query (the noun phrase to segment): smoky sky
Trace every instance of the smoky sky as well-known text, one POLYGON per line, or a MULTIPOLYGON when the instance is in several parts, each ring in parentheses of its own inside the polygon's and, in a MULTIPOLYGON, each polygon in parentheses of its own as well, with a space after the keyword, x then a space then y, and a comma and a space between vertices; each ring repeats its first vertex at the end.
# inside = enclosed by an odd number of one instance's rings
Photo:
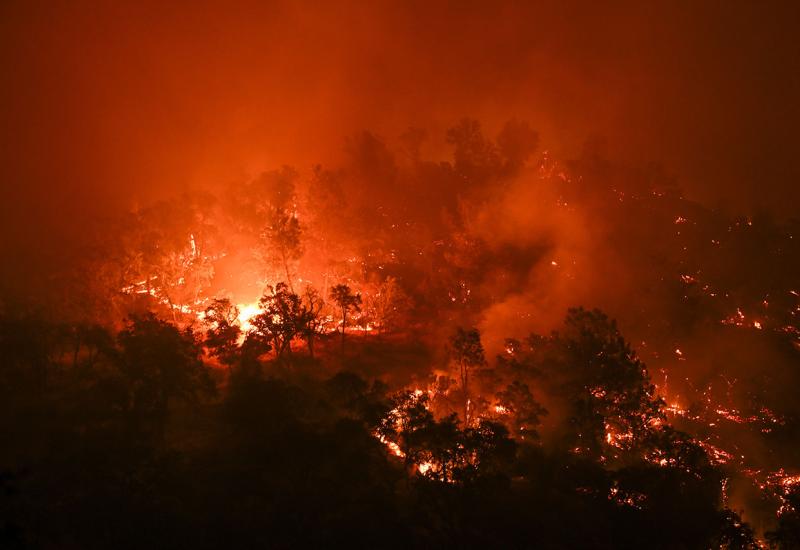
POLYGON ((577 157, 586 138, 600 138, 610 159, 634 163, 659 162, 688 194, 709 204, 743 212, 765 209, 791 215, 800 198, 798 187, 800 67, 797 8, 791 3, 685 2, 575 3, 499 2, 217 2, 5 2, 0 6, 1 128, 2 227, 5 244, 75 235, 90 216, 199 187, 221 185, 288 163, 301 169, 337 161, 347 136, 366 128, 390 140, 412 125, 440 134, 464 115, 479 119, 490 133, 511 117, 524 119, 540 132, 542 146, 562 158, 577 157))

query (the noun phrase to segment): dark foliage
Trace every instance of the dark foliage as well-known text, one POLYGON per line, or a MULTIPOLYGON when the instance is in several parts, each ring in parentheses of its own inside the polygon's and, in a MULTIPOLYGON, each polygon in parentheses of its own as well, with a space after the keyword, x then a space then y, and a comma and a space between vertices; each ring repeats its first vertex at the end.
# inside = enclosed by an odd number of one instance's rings
MULTIPOLYGON (((753 548, 753 533, 734 512, 720 508, 720 473, 687 437, 663 425, 650 429, 629 419, 653 414, 646 374, 610 321, 597 312, 571 311, 565 332, 547 339, 547 360, 537 361, 545 373, 554 361, 587 360, 581 368, 573 368, 564 386, 588 418, 614 419, 627 429, 640 429, 635 442, 639 459, 619 460, 612 468, 600 440, 591 453, 547 447, 531 436, 544 412, 524 382, 503 384, 498 394, 511 417, 499 422, 483 416, 465 424, 456 414, 434 416, 425 391, 390 393, 386 385, 345 370, 323 375, 318 360, 297 355, 295 369, 247 352, 247 344, 235 345, 224 303, 218 305, 217 331, 208 332, 205 344, 221 351, 231 369, 223 393, 215 393, 211 372, 201 362, 201 343, 192 333, 149 315, 134 318, 114 337, 107 333, 84 337, 80 353, 62 352, 54 326, 30 319, 2 318, 0 337, 3 352, 0 427, 4 443, 0 456, 0 543, 7 548, 81 548, 421 547, 668 548, 753 548), (599 386, 617 398, 590 397, 599 386), (395 442, 402 456, 388 452, 386 442, 395 442)), ((786 513, 771 538, 782 549, 796 543, 796 513, 786 513)), ((470 343, 469 364, 485 365, 478 335, 462 331, 460 341, 470 343)))

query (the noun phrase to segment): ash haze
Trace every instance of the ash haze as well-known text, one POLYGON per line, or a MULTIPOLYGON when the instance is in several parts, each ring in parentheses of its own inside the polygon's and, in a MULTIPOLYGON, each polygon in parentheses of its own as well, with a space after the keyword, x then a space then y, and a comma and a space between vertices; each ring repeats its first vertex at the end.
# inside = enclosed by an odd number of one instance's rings
POLYGON ((0 6, 3 134, 2 179, 9 195, 5 217, 33 230, 43 217, 65 224, 88 209, 129 204, 200 185, 215 185, 282 164, 306 166, 338 157, 345 137, 365 129, 393 138, 410 126, 442 130, 464 116, 477 118, 493 129, 512 116, 527 120, 540 132, 546 147, 562 158, 574 158, 588 137, 604 138, 610 158, 636 163, 661 162, 689 195, 745 213, 768 207, 789 215, 797 204, 800 47, 796 39, 798 12, 793 2, 609 3, 565 2, 335 2, 312 8, 295 2, 206 2, 168 7, 159 2, 7 2, 0 6))
POLYGON ((0 442, 0 511, 0 546, 85 547, 345 546, 757 548, 759 543, 792 549, 800 521, 800 230, 800 105, 800 10, 793 2, 190 2, 6 2, 0 4, 0 183, 0 442))

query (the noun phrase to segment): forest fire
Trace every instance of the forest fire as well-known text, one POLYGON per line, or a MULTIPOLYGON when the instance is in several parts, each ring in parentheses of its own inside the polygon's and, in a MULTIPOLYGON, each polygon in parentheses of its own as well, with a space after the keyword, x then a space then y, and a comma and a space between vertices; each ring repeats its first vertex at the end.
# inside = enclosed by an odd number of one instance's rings
MULTIPOLYGON (((727 507, 732 490, 741 491, 741 481, 731 482, 731 473, 745 479, 775 503, 777 518, 795 513, 786 496, 798 479, 781 469, 770 472, 744 454, 730 425, 768 436, 787 427, 787 416, 757 401, 736 406, 732 393, 738 381, 725 378, 725 400, 718 399, 712 382, 697 390, 690 377, 667 392, 668 371, 681 364, 694 365, 697 359, 676 341, 650 333, 641 344, 664 375, 664 387, 647 389, 648 374, 633 350, 619 346, 616 327, 601 313, 570 309, 564 335, 530 336, 526 342, 507 338, 494 364, 486 359, 478 330, 459 332, 447 344, 445 365, 423 391, 415 380, 396 381, 388 402, 392 403, 370 433, 407 473, 432 482, 465 484, 498 459, 504 436, 509 445, 540 446, 539 432, 571 432, 576 444, 568 453, 611 470, 632 462, 683 473, 703 482, 714 478, 703 469, 715 468, 724 473, 718 488, 727 507), (605 369, 607 358, 629 378, 612 381, 573 371, 582 354, 567 360, 585 346, 595 354, 589 363, 605 369), (598 433, 580 409, 565 416, 560 388, 585 388, 586 394, 571 397, 588 404, 605 418, 598 433), (542 423, 548 412, 533 396, 545 398, 562 416, 542 423), (704 467, 686 459, 691 452, 703 457, 704 467), (693 404, 684 408, 670 393, 693 404)), ((435 319, 481 312, 481 279, 470 280, 463 266, 479 243, 446 236, 412 247, 408 258, 395 246, 386 258, 374 252, 364 259, 347 255, 340 261, 325 249, 307 249, 327 230, 313 225, 314 215, 295 200, 288 212, 274 198, 262 204, 256 194, 253 212, 266 212, 266 228, 236 236, 236 248, 213 248, 196 229, 182 228, 190 237, 153 263, 129 263, 127 250, 119 269, 129 279, 118 293, 161 308, 176 325, 204 332, 207 356, 229 369, 262 368, 262 361, 290 367, 304 348, 314 361, 318 352, 346 362, 346 339, 375 333, 373 347, 403 337, 420 302, 442 292, 435 319), (420 290, 406 284, 437 249, 451 249, 432 269, 439 275, 446 269, 456 270, 444 288, 420 290), (237 303, 228 288, 233 283, 248 289, 261 289, 261 299, 237 303), (239 281, 218 281, 217 266, 230 264, 239 281), (340 339, 340 351, 332 354, 331 338, 340 339), (320 289, 310 285, 311 280, 325 281, 320 289), (384 275, 388 265, 395 275, 384 275)), ((788 322, 796 324, 797 305, 783 314, 777 305, 761 299, 762 318, 746 315, 738 305, 730 315, 720 313, 719 326, 760 331, 788 322)), ((718 304, 735 300, 722 281, 702 282, 709 274, 696 270, 678 277, 687 292, 714 299, 716 311, 726 311, 718 304)), ((654 495, 632 487, 621 477, 608 490, 608 500, 617 506, 646 512, 654 495)), ((296 196, 299 189, 277 172, 265 178, 266 188, 246 187, 237 194, 237 209, 256 191, 296 196)), ((567 284, 577 276, 548 258, 555 284, 567 284)), ((635 195, 626 196, 626 208, 640 208, 635 195)), ((567 184, 575 179, 561 171, 556 186, 567 184)), ((144 231, 145 216, 139 216, 132 231, 144 231)), ((774 331, 796 336, 795 324, 774 331)), ((682 215, 672 225, 695 226, 682 215)), ((212 216, 201 214, 205 224, 213 224, 212 216)), ((350 345, 357 349, 368 343, 355 340, 350 345)), ((609 201, 620 196, 619 190, 611 190, 609 201)), ((677 242, 679 257, 687 248, 677 242)), ((144 258, 144 252, 133 252, 134 258, 144 258)), ((188 206, 202 212, 204 204, 188 206)), ((667 200, 658 193, 653 200, 667 200)), ((709 239, 717 247, 722 241, 709 239)))
POLYGON ((10 77, 3 91, 3 179, 7 187, 0 210, 0 540, 0 548, 696 548, 725 549, 800 548, 800 232, 795 114, 800 54, 789 7, 737 5, 534 5, 516 2, 451 4, 395 2, 299 5, 289 2, 169 5, 89 2, 46 6, 12 1, 1 6, 0 63, 10 77))
MULTIPOLYGON (((343 355, 348 325, 353 336, 375 333, 393 338, 402 333, 412 310, 415 291, 399 282, 404 278, 369 279, 370 260, 348 255, 343 262, 363 271, 345 276, 346 284, 337 284, 336 260, 301 251, 303 236, 313 243, 312 226, 286 221, 312 219, 295 201, 290 214, 270 205, 256 208, 268 211, 268 225, 252 243, 254 256, 266 261, 262 268, 252 269, 248 259, 233 268, 251 277, 245 286, 264 289, 260 300, 235 304, 215 297, 214 265, 242 252, 202 247, 208 255, 200 257, 198 241, 191 232, 188 244, 167 257, 167 269, 158 265, 150 272, 132 271, 127 264, 122 270, 137 278, 120 289, 123 295, 143 297, 165 307, 174 320, 183 325, 206 327, 208 353, 226 366, 245 365, 244 349, 255 349, 252 359, 270 357, 277 363, 290 364, 292 351, 301 340, 313 358, 315 341, 322 345, 333 336, 340 338, 343 355), (312 273, 303 263, 332 266, 312 273), (308 279, 326 281, 322 289, 313 288, 308 279), (197 270, 209 269, 210 277, 197 276, 197 270), (280 280, 282 275, 289 282, 268 284, 264 280, 280 280)), ((447 346, 450 367, 459 366, 450 376, 446 367, 425 390, 411 380, 395 389, 391 407, 371 434, 408 473, 430 481, 458 484, 472 478, 487 459, 480 456, 484 448, 498 449, 496 440, 504 433, 518 445, 538 444, 537 428, 563 430, 558 423, 541 426, 546 410, 533 399, 531 387, 551 401, 558 395, 538 378, 547 364, 548 347, 559 346, 559 337, 531 336, 527 346, 517 340, 507 338, 495 369, 489 367, 477 334, 463 332, 447 346), (517 372, 518 379, 503 389, 510 372, 517 372), (526 371, 537 374, 525 383, 526 371)), ((673 423, 695 435, 679 436, 680 445, 697 450, 710 467, 728 472, 718 486, 726 504, 732 489, 730 472, 750 481, 764 496, 775 501, 778 518, 793 513, 785 495, 798 479, 779 469, 770 473, 748 458, 726 426, 737 425, 767 436, 787 426, 787 417, 760 403, 747 404, 747 413, 733 403, 731 393, 737 382, 726 379, 727 404, 717 399, 711 383, 698 392, 690 382, 682 399, 694 403, 687 408, 665 394, 661 402, 646 397, 635 406, 643 410, 627 418, 619 388, 592 383, 587 397, 608 416, 596 441, 589 432, 577 431, 578 444, 569 451, 583 460, 595 460, 608 469, 638 459, 654 467, 683 472, 701 481, 707 477, 676 450, 646 441, 672 437, 673 423)), ((442 308, 474 308, 472 284, 460 272, 445 289, 442 308)), ((734 298, 721 282, 705 283, 700 270, 678 276, 688 292, 697 292, 717 301, 734 298)), ((619 479, 608 491, 609 502, 644 512, 650 503, 646 492, 621 486, 619 479)), ((671 345, 671 355, 678 364, 696 362, 684 347, 651 335, 641 344, 655 360, 667 356, 657 350, 671 345)), ((733 313, 720 319, 720 326, 764 331, 766 320, 750 317, 738 306, 733 313)), ((396 247, 387 259, 378 259, 376 274, 382 276, 388 264, 409 269, 396 247)), ((591 329, 603 331, 604 318, 579 313, 567 323, 600 323, 591 329)), ((781 312, 764 299, 758 306, 773 317, 781 312)), ((433 241, 433 250, 456 244, 445 238, 433 241)), ((426 246, 411 250, 412 258, 425 260, 426 246)), ((575 277, 568 271, 556 271, 552 276, 568 281, 575 277)), ((676 217, 673 225, 691 224, 684 216, 676 217)), ((561 184, 574 179, 558 172, 561 184)), ((791 325, 778 331, 795 335, 791 325)), ((550 267, 559 268, 557 260, 547 260, 550 267)), ((797 306, 783 318, 792 320, 797 306)), ((626 199, 634 206, 637 200, 634 194, 626 199)), ((247 200, 247 192, 240 192, 239 201, 247 200)), ((663 392, 667 391, 665 365, 663 392)), ((608 351, 600 351, 597 357, 602 359, 608 351)), ((635 353, 625 356, 636 362, 635 353)), ((710 239, 716 247, 722 241, 710 239)))
POLYGON ((250 322, 252 318, 256 316, 261 311, 257 302, 246 304, 237 304, 238 312, 239 312, 237 318, 243 333, 246 333, 253 328, 250 322))

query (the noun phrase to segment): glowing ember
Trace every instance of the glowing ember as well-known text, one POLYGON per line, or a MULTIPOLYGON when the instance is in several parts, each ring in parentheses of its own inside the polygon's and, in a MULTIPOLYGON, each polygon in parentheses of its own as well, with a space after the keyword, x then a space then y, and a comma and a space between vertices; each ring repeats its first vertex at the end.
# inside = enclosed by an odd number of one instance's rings
POLYGON ((712 463, 719 464, 726 464, 734 458, 732 454, 706 441, 696 441, 707 453, 712 463))

